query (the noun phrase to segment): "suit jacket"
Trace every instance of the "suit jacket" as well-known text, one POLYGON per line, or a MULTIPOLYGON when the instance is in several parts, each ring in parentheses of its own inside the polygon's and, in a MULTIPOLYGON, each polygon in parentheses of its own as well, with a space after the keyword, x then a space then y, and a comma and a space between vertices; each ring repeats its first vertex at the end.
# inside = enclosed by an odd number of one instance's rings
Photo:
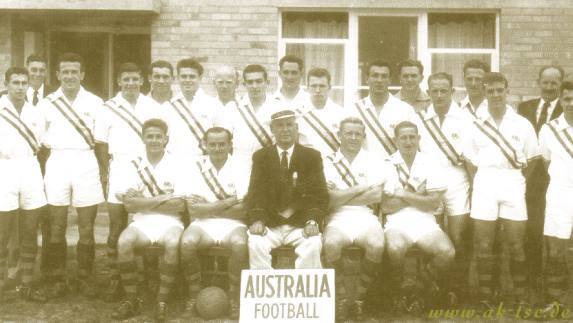
POLYGON ((294 147, 289 166, 289 174, 292 180, 291 187, 291 198, 289 204, 296 212, 287 219, 279 215, 279 207, 281 196, 280 173, 280 161, 275 145, 263 148, 254 153, 252 170, 248 192, 246 200, 248 221, 249 225, 259 220, 269 227, 274 227, 285 224, 301 227, 309 220, 314 220, 321 224, 329 204, 329 196, 323 171, 323 164, 319 151, 297 144, 294 147), (294 173, 298 174, 295 179, 294 173))
MULTIPOLYGON (((534 99, 522 102, 518 106, 518 113, 529 120, 535 130, 537 121, 536 112, 540 102, 541 98, 534 99)), ((548 120, 552 120, 560 116, 563 111, 559 101, 557 101, 556 106, 554 110, 548 120)))

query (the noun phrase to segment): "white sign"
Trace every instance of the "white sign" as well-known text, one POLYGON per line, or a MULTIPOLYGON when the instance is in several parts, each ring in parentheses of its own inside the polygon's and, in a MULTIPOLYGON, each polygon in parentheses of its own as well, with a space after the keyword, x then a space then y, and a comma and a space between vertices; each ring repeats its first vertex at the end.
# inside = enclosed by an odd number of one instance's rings
POLYGON ((334 323, 335 297, 334 269, 289 269, 287 270, 242 270, 241 282, 240 321, 246 323, 269 322, 293 322, 334 323))

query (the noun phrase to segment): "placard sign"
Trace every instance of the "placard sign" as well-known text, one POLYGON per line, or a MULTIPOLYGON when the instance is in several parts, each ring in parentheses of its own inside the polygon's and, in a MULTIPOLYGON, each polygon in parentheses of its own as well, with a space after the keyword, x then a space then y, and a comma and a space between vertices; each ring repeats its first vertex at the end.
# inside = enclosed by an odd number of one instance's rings
POLYGON ((335 297, 334 270, 330 269, 289 269, 287 270, 243 270, 241 280, 240 321, 245 323, 268 322, 297 322, 334 323, 335 297))

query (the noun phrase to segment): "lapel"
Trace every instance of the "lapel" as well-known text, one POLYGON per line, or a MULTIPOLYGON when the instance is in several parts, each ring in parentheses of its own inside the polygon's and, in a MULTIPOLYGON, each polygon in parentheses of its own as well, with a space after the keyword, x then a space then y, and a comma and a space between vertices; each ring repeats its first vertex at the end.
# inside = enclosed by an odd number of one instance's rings
POLYGON ((531 100, 531 104, 527 110, 527 118, 534 126, 534 128, 537 124, 537 119, 536 115, 537 109, 540 103, 541 99, 542 98, 538 98, 532 101, 531 100))
POLYGON ((563 111, 562 107, 560 103, 560 100, 558 100, 556 104, 555 108, 552 113, 549 119, 550 120, 556 119, 557 118, 561 115, 563 111))
POLYGON ((269 177, 274 181, 278 183, 279 182, 279 178, 281 178, 277 175, 280 174, 280 161, 278 157, 276 145, 273 145, 267 148, 270 148, 268 150, 269 156, 267 157, 269 161, 269 174, 273 174, 269 177))
POLYGON ((297 169, 298 156, 300 155, 300 148, 298 144, 296 142, 294 146, 293 152, 289 166, 289 174, 291 174, 292 175, 294 171, 298 170, 297 169))

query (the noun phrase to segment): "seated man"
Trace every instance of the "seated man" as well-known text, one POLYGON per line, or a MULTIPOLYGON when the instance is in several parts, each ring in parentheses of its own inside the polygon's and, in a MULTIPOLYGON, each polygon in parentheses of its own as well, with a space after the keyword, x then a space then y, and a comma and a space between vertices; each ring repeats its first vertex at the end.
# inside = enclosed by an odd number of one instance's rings
POLYGON ((244 223, 245 217, 242 200, 246 192, 248 183, 248 174, 239 162, 230 155, 232 147, 232 135, 226 128, 214 127, 206 131, 203 141, 203 146, 208 156, 203 157, 194 165, 190 167, 194 170, 185 182, 188 187, 186 191, 190 197, 187 201, 188 209, 192 222, 185 231, 181 239, 181 256, 189 289, 189 298, 186 305, 187 316, 193 316, 196 297, 201 287, 201 268, 197 252, 201 249, 219 245, 232 251, 228 261, 229 293, 231 297, 231 317, 238 320, 240 283, 241 270, 248 268, 248 256, 246 227, 244 223))
POLYGON ((321 268, 320 255, 322 245, 318 224, 322 219, 328 206, 329 197, 323 172, 322 160, 319 151, 296 144, 298 128, 294 112, 290 110, 282 110, 271 115, 270 129, 277 143, 259 150, 254 154, 247 201, 247 213, 249 226, 249 257, 251 269, 271 269, 271 250, 282 245, 290 245, 294 247, 297 258, 295 262, 295 268, 321 268))
POLYGON ((330 193, 330 207, 333 213, 328 218, 324 234, 324 250, 326 265, 336 270, 337 312, 337 319, 341 320, 345 318, 347 311, 343 268, 341 254, 343 248, 354 245, 365 249, 365 256, 362 262, 362 271, 355 304, 356 308, 355 315, 356 320, 362 320, 362 308, 367 289, 372 283, 380 267, 384 248, 384 233, 381 225, 370 204, 379 203, 381 199, 384 175, 384 169, 376 159, 368 152, 361 148, 365 138, 365 126, 361 119, 349 117, 341 121, 338 134, 341 144, 340 149, 326 158, 324 162, 325 175, 330 193))
POLYGON ((393 281, 397 288, 401 288, 395 306, 400 307, 406 305, 403 300, 407 295, 412 282, 403 275, 404 270, 403 266, 405 255, 411 247, 416 246, 426 253, 432 256, 432 267, 435 277, 442 279, 447 279, 446 271, 453 260, 455 254, 454 247, 445 232, 440 229, 433 214, 440 207, 442 196, 446 189, 443 177, 437 170, 439 169, 427 155, 418 152, 420 139, 417 126, 409 121, 405 121, 398 124, 395 128, 395 138, 399 151, 391 155, 389 161, 395 170, 384 189, 382 204, 383 212, 388 214, 385 226, 385 240, 392 269, 393 281))
POLYGON ((118 194, 117 198, 123 202, 128 213, 134 214, 133 220, 121 234, 118 243, 118 267, 126 298, 112 315, 113 319, 125 319, 138 314, 141 309, 142 301, 138 298, 136 288, 138 278, 134 251, 154 244, 164 248, 163 258, 159 269, 160 273, 160 282, 156 316, 157 321, 164 321, 166 314, 166 304, 170 291, 174 285, 179 261, 179 240, 184 228, 179 214, 185 210, 185 199, 178 195, 181 191, 181 173, 182 167, 164 150, 168 140, 167 133, 167 125, 160 119, 149 119, 142 126, 143 139, 146 149, 146 155, 133 160, 133 166, 122 183, 128 183, 124 194, 118 194))

